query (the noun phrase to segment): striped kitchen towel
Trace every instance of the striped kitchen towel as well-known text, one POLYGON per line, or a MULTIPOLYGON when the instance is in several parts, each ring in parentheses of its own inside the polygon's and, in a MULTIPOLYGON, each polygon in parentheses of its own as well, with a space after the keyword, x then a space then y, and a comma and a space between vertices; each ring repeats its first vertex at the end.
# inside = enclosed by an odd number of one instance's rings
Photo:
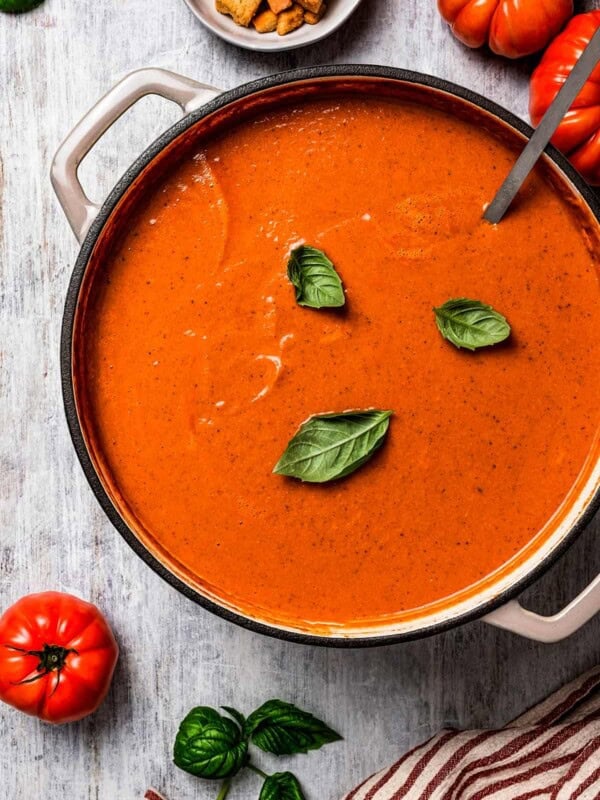
POLYGON ((358 787, 345 796, 344 800, 503 800, 527 800, 535 798, 550 800, 600 800, 600 666, 555 693, 547 699, 500 730, 460 732, 446 729, 427 742, 413 749, 390 767, 369 778, 358 787))

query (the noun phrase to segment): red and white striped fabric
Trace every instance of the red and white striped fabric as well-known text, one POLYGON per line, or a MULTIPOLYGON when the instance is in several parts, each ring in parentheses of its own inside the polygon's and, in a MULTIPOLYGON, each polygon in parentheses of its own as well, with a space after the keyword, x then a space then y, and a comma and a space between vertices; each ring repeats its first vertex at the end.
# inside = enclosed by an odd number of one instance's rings
POLYGON ((392 766, 369 778, 346 796, 344 800, 526 800, 536 798, 551 800, 598 800, 600 796, 600 667, 597 667, 562 689, 500 730, 462 732, 447 730, 406 754, 392 766))

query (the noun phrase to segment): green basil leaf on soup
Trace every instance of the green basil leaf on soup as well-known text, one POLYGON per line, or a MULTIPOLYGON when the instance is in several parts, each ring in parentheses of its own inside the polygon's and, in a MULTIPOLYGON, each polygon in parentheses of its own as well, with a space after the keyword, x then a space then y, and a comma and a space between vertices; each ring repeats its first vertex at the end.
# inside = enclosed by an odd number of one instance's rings
POLYGON ((465 298, 450 299, 441 306, 434 309, 437 326, 442 336, 458 348, 463 348, 473 351, 480 348, 494 345, 504 341, 510 336, 511 328, 505 317, 491 307, 479 301, 465 298))
POLYGON ((383 444, 389 427, 389 419, 394 412, 371 409, 363 411, 351 411, 338 414, 315 415, 306 421, 290 441, 284 453, 274 468, 273 473, 313 483, 322 483, 346 477, 358 469, 370 459, 383 444))
POLYGON ((245 735, 251 738, 252 743, 266 752, 280 756, 307 752, 318 749, 325 745, 342 739, 342 737, 323 722, 307 712, 303 711, 292 704, 277 700, 272 700, 267 702, 248 717, 245 728, 245 735))
POLYGON ((296 291, 296 300, 299 305, 316 309, 325 308, 335 308, 345 306, 345 297, 342 282, 332 262, 321 250, 307 245, 302 245, 292 251, 289 258, 287 270, 289 279, 296 291))
POLYGON ((260 793, 259 800, 306 800, 297 779, 292 773, 286 772, 284 773, 277 773, 267 777, 263 785, 260 793))
POLYGON ((181 723, 174 746, 174 762, 176 766, 193 775, 207 779, 223 779, 231 777, 238 773, 247 762, 248 754, 248 746, 238 726, 233 720, 223 717, 214 709, 206 707, 197 707, 192 710, 181 723))

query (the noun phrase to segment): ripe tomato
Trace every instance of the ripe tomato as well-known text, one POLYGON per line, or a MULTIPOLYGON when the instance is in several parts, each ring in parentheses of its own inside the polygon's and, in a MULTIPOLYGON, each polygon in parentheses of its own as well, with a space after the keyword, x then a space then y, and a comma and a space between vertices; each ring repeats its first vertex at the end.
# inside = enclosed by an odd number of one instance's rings
MULTIPOLYGON (((530 86, 530 116, 533 124, 537 125, 552 102, 600 24, 600 11, 593 11, 575 16, 560 35, 550 45, 532 76, 530 86)), ((552 139, 553 144, 565 153, 579 172, 593 185, 600 185, 600 66, 595 69, 572 106, 563 119, 552 139)))
POLYGON ((442 16, 450 25, 452 31, 457 38, 470 47, 477 48, 487 43, 495 53, 511 58, 517 58, 534 53, 543 48, 560 30, 573 13, 573 0, 438 0, 438 7, 442 16))
POLYGON ((0 619, 0 699, 26 713, 52 723, 62 723, 76 721, 95 711, 106 697, 118 656, 118 647, 110 627, 101 613, 95 606, 71 595, 55 592, 27 595, 9 608, 0 619))

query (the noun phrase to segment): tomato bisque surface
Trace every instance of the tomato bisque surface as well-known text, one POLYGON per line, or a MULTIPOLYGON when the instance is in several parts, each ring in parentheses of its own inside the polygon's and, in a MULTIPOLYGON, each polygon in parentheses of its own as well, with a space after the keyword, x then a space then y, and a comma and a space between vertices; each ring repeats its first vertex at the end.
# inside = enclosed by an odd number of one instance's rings
POLYGON ((564 502, 590 454, 598 428, 600 385, 600 312, 597 268, 593 253, 592 220, 556 192, 541 174, 534 176, 506 220, 495 228, 481 220, 482 213, 514 159, 514 151, 476 124, 406 102, 340 94, 339 100, 314 100, 262 114, 198 144, 134 210, 123 233, 96 272, 94 287, 79 323, 83 348, 76 357, 79 412, 96 462, 115 504, 144 542, 197 588, 252 616, 300 626, 371 623, 431 604, 473 585, 509 561, 542 530, 564 502), (366 465, 344 480, 315 486, 271 473, 301 422, 316 413, 370 408, 394 410, 386 443, 366 465), (432 308, 456 297, 477 298, 505 314, 513 330, 507 343, 473 352, 455 349, 437 330, 432 308), (342 310, 299 307, 285 270, 291 249, 304 242, 326 252, 343 280, 347 301, 342 310))

